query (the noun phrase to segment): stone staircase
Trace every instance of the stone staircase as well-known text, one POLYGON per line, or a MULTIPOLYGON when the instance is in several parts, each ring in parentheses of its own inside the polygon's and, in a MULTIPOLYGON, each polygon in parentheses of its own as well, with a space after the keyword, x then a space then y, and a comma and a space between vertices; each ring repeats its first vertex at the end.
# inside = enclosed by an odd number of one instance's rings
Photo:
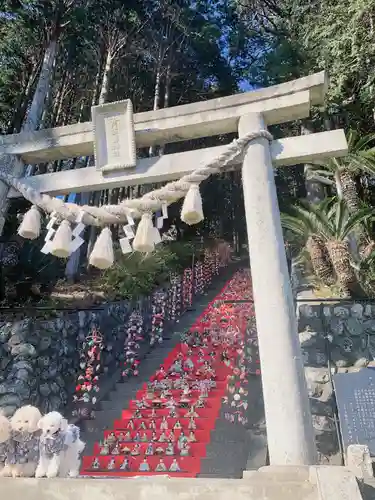
MULTIPOLYGON (((225 419, 223 409, 219 414, 206 451, 206 457, 201 460, 201 472, 199 477, 206 478, 226 478, 235 479, 242 478, 243 470, 255 470, 267 464, 267 446, 264 421, 264 412, 262 395, 261 380, 259 376, 250 375, 248 386, 248 404, 247 415, 248 423, 246 427, 240 424, 234 424, 225 419)), ((135 398, 136 394, 157 370, 171 351, 180 340, 179 334, 189 328, 239 266, 237 262, 229 268, 213 285, 209 291, 196 302, 193 310, 181 317, 179 322, 169 329, 169 335, 166 335, 162 345, 152 349, 147 345, 143 345, 141 355, 143 360, 140 366, 140 375, 123 382, 114 380, 112 387, 107 388, 106 394, 100 402, 100 406, 96 413, 96 419, 91 421, 85 421, 82 426, 82 435, 86 443, 85 455, 92 455, 93 445, 102 439, 104 430, 113 429, 113 422, 120 417, 122 410, 128 407, 129 401, 135 398)))
MULTIPOLYGON (((242 478, 243 470, 254 470, 267 464, 267 448, 264 421, 264 412, 262 396, 261 381, 260 376, 250 376, 248 387, 248 408, 247 413, 248 423, 246 428, 240 424, 233 424, 224 418, 224 410, 220 411, 206 451, 206 457, 202 459, 200 478, 228 478, 235 479, 242 478)), ((82 426, 82 436, 86 443, 85 455, 91 455, 94 444, 103 438, 103 431, 113 429, 113 422, 120 417, 122 410, 128 407, 129 401, 135 398, 136 394, 157 370, 171 351, 180 340, 180 333, 188 329, 193 323, 239 266, 235 263, 213 285, 212 289, 207 292, 194 306, 194 310, 186 313, 166 336, 162 345, 152 349, 147 345, 142 346, 142 356, 143 360, 140 366, 140 375, 123 382, 114 380, 112 387, 108 387, 97 411, 95 420, 85 421, 82 426)))
MULTIPOLYGON (((91 455, 94 443, 100 441, 103 437, 103 431, 113 428, 113 422, 120 417, 122 410, 128 407, 129 401, 135 398, 136 394, 156 371, 170 352, 180 341, 180 334, 188 329, 207 307, 227 281, 241 265, 241 262, 233 264, 219 277, 215 281, 202 297, 196 300, 191 311, 187 312, 173 325, 166 329, 163 344, 151 349, 149 345, 144 344, 141 348, 140 357, 142 361, 140 365, 140 373, 138 377, 133 377, 123 382, 117 377, 107 383, 105 394, 99 404, 95 420, 87 420, 80 423, 82 438, 86 443, 85 455, 91 455)), ((241 436, 238 443, 244 442, 241 436)), ((225 444, 222 445, 225 453, 225 444)), ((221 476, 216 473, 216 477, 221 476)))

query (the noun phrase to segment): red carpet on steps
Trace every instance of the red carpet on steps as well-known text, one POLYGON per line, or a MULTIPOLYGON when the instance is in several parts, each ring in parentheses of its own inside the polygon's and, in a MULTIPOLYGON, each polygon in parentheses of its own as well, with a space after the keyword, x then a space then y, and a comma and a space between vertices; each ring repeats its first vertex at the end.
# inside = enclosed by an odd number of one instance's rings
POLYGON ((251 293, 248 273, 237 272, 226 284, 222 290, 208 306, 190 329, 189 344, 185 342, 177 345, 165 359, 163 365, 140 391, 114 423, 112 430, 105 431, 101 442, 95 444, 92 456, 83 456, 81 475, 90 476, 121 477, 162 474, 177 477, 195 477, 200 473, 200 460, 206 456, 206 448, 220 410, 223 398, 227 392, 227 378, 233 373, 234 365, 246 328, 246 321, 239 310, 221 306, 219 301, 249 298, 251 293))

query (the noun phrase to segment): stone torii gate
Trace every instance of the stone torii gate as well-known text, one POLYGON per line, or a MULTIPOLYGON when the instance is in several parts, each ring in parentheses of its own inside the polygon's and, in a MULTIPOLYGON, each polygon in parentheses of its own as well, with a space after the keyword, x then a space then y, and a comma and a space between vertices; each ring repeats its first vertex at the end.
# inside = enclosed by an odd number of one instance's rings
MULTIPOLYGON (((93 121, 63 127, 0 137, 0 154, 15 155, 13 175, 21 176, 25 165, 95 154, 97 166, 22 178, 22 183, 40 192, 52 195, 92 191, 132 185, 175 180, 212 160, 225 151, 228 146, 222 146, 167 155, 161 157, 135 160, 134 136, 137 148, 234 132, 238 132, 240 138, 252 133, 257 137, 250 142, 244 153, 231 164, 232 169, 242 165, 242 174, 250 259, 258 334, 269 451, 271 465, 307 465, 316 463, 315 442, 292 295, 286 260, 275 184, 273 167, 309 163, 331 156, 342 156, 348 152, 344 132, 339 130, 270 141, 266 136, 258 133, 266 130, 266 126, 308 117, 311 105, 323 105, 328 80, 323 72, 265 89, 207 101, 154 111, 135 114, 133 129, 131 103, 125 101, 93 107, 93 121)), ((0 182, 0 209, 7 198, 21 196, 18 192, 0 182)))

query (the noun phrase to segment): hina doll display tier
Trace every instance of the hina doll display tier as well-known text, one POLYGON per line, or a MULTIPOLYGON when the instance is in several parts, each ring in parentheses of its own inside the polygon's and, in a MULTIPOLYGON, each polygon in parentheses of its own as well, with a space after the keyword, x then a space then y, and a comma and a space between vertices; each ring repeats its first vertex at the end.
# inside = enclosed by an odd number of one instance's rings
POLYGON ((206 456, 206 447, 210 440, 210 433, 214 428, 227 388, 227 381, 232 375, 236 360, 240 351, 242 330, 239 326, 239 319, 230 309, 216 308, 217 301, 225 299, 227 290, 232 295, 239 292, 241 286, 249 288, 249 281, 244 280, 241 273, 237 273, 184 336, 181 342, 171 351, 155 374, 151 378, 136 394, 136 399, 131 400, 128 406, 114 423, 113 430, 106 431, 101 442, 95 444, 92 456, 83 457, 81 474, 95 476, 130 476, 160 474, 167 474, 171 476, 196 477, 200 470, 200 460, 206 456))

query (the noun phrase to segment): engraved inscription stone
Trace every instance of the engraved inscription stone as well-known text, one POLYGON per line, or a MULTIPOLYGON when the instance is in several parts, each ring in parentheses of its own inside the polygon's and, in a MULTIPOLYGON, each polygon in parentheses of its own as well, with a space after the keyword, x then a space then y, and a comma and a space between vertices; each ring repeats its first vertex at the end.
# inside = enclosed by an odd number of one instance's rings
POLYGON ((345 450, 347 450, 348 446, 353 444, 368 445, 371 455, 375 455, 375 372, 370 369, 363 369, 358 372, 350 373, 342 373, 334 375, 333 379, 335 390, 340 423, 340 427, 345 450))
POLYGON ((92 107, 92 116, 94 136, 94 144, 96 168, 104 173, 132 168, 136 166, 136 153, 135 136, 132 104, 130 100, 123 101, 96 106, 92 107))

